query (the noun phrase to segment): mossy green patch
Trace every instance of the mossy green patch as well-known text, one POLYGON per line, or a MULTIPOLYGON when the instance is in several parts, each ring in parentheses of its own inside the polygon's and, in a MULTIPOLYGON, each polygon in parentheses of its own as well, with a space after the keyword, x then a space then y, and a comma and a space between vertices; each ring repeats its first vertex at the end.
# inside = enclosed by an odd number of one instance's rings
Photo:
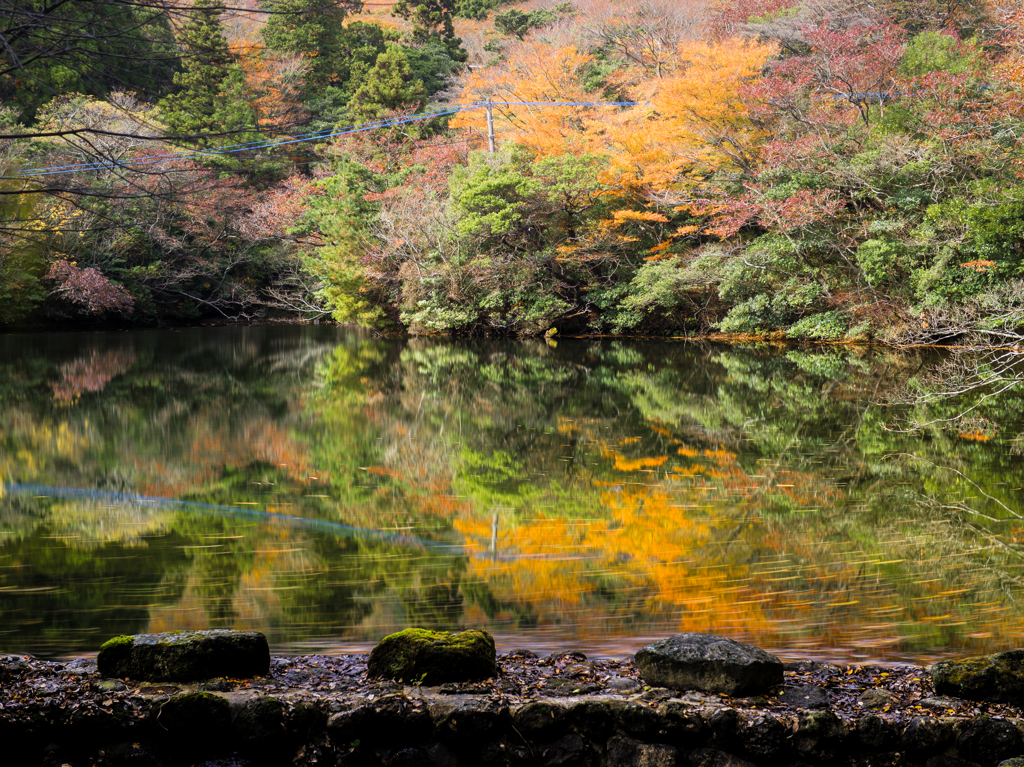
POLYGON ((120 635, 112 638, 105 642, 101 646, 101 651, 108 650, 124 646, 130 646, 134 644, 134 636, 128 635, 120 635))
POLYGON ((371 677, 392 679, 431 686, 451 682, 472 681, 492 677, 497 673, 495 645, 492 637, 486 631, 470 630, 455 633, 439 632, 418 628, 409 628, 386 637, 372 650, 368 664, 368 672, 371 677))

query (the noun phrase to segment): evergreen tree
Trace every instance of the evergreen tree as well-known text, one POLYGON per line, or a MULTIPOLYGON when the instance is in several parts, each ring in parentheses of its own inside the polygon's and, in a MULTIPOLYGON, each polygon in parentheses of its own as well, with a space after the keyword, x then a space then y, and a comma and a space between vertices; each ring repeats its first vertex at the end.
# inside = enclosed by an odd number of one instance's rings
MULTIPOLYGON (((175 74, 174 81, 179 90, 160 101, 161 118, 170 131, 180 135, 203 133, 223 133, 236 132, 255 124, 254 115, 244 96, 244 74, 229 50, 220 19, 221 8, 211 6, 211 0, 196 0, 193 14, 179 32, 179 43, 183 49, 185 64, 184 70, 175 74)), ((218 138, 196 142, 202 144, 237 143, 244 138, 236 135, 230 138, 218 138)))
POLYGON ((424 99, 426 92, 423 81, 414 77, 411 71, 408 60, 402 48, 394 44, 389 44, 384 52, 379 55, 375 65, 366 76, 349 103, 349 109, 359 119, 368 121, 378 119, 391 111, 424 99))
POLYGON ((344 27, 344 20, 350 12, 358 12, 362 6, 360 0, 341 2, 326 2, 322 0, 274 0, 266 4, 272 12, 262 30, 262 35, 267 46, 279 51, 304 55, 310 65, 306 83, 314 89, 329 85, 339 85, 348 80, 353 50, 365 47, 368 43, 379 50, 383 47, 380 40, 381 30, 375 25, 361 24, 356 30, 344 27))
POLYGON ((461 39, 455 36, 453 17, 455 13, 455 0, 399 0, 392 8, 392 14, 412 21, 413 27, 410 37, 413 44, 422 45, 433 39, 439 39, 448 50, 452 59, 457 62, 465 62, 468 58, 468 53, 461 46, 461 39))

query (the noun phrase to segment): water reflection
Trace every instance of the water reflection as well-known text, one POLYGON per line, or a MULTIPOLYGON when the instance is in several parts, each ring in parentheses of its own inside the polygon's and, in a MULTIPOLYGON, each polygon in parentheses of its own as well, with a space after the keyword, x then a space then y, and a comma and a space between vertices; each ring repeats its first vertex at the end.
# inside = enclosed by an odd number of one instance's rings
POLYGON ((966 423, 944 420, 965 403, 940 398, 899 412, 876 403, 942 361, 882 351, 705 346, 615 341, 459 342, 370 338, 332 327, 252 327, 161 332, 0 337, 0 650, 56 655, 92 652, 113 633, 228 626, 264 630, 278 652, 363 648, 402 626, 487 627, 504 647, 574 647, 621 654, 675 630, 714 631, 795 655, 849 660, 914 659, 1017 645, 1022 625, 1019 418, 1022 403, 1013 388, 983 402, 966 423))

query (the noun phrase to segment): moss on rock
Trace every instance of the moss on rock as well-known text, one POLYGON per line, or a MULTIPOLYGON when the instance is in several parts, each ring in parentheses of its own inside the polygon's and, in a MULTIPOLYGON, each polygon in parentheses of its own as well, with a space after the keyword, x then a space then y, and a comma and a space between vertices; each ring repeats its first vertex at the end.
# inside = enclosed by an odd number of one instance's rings
POLYGON ((375 678, 385 678, 431 686, 451 682, 473 681, 492 677, 497 673, 495 643, 489 633, 479 630, 469 630, 456 633, 440 632, 417 628, 411 628, 386 636, 371 652, 368 664, 368 675, 375 678))
POLYGON ((267 640, 263 633, 222 630, 207 630, 115 637, 102 645, 97 660, 98 671, 104 676, 142 680, 191 681, 221 677, 240 678, 265 675, 269 669, 270 658, 267 640))
POLYGON ((942 661, 933 665, 930 669, 936 692, 941 695, 946 695, 978 701, 1001 702, 1018 704, 1024 701, 1024 651, 1019 649, 985 656, 976 656, 953 661, 942 661))

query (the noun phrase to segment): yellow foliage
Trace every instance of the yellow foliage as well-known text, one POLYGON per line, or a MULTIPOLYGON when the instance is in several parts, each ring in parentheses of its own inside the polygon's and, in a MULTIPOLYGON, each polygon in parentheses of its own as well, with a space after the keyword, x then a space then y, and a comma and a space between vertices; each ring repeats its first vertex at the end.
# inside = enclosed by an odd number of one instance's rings
POLYGON ((662 214, 648 211, 618 210, 613 213, 613 219, 616 224, 620 224, 629 221, 637 221, 667 223, 669 219, 662 214))
MULTIPOLYGON (((569 152, 583 153, 590 151, 589 140, 582 128, 595 114, 595 109, 607 109, 585 106, 550 106, 554 102, 590 103, 595 98, 584 90, 581 80, 594 57, 579 51, 572 45, 557 48, 538 41, 531 40, 515 47, 507 61, 501 65, 474 70, 466 81, 461 104, 483 103, 490 97, 495 104, 493 110, 496 137, 501 141, 511 141, 529 148, 541 156, 569 152)), ((468 130, 481 139, 487 135, 485 110, 481 108, 457 114, 451 122, 452 128, 468 130)))
POLYGON ((633 183, 646 184, 658 189, 669 188, 688 179, 699 181, 706 174, 728 165, 740 168, 750 167, 753 149, 762 135, 749 119, 749 111, 741 96, 742 85, 759 76, 767 61, 778 53, 776 44, 733 38, 717 42, 686 40, 678 44, 676 70, 662 78, 640 78, 629 94, 638 105, 627 111, 604 133, 606 141, 616 149, 608 173, 633 183))

